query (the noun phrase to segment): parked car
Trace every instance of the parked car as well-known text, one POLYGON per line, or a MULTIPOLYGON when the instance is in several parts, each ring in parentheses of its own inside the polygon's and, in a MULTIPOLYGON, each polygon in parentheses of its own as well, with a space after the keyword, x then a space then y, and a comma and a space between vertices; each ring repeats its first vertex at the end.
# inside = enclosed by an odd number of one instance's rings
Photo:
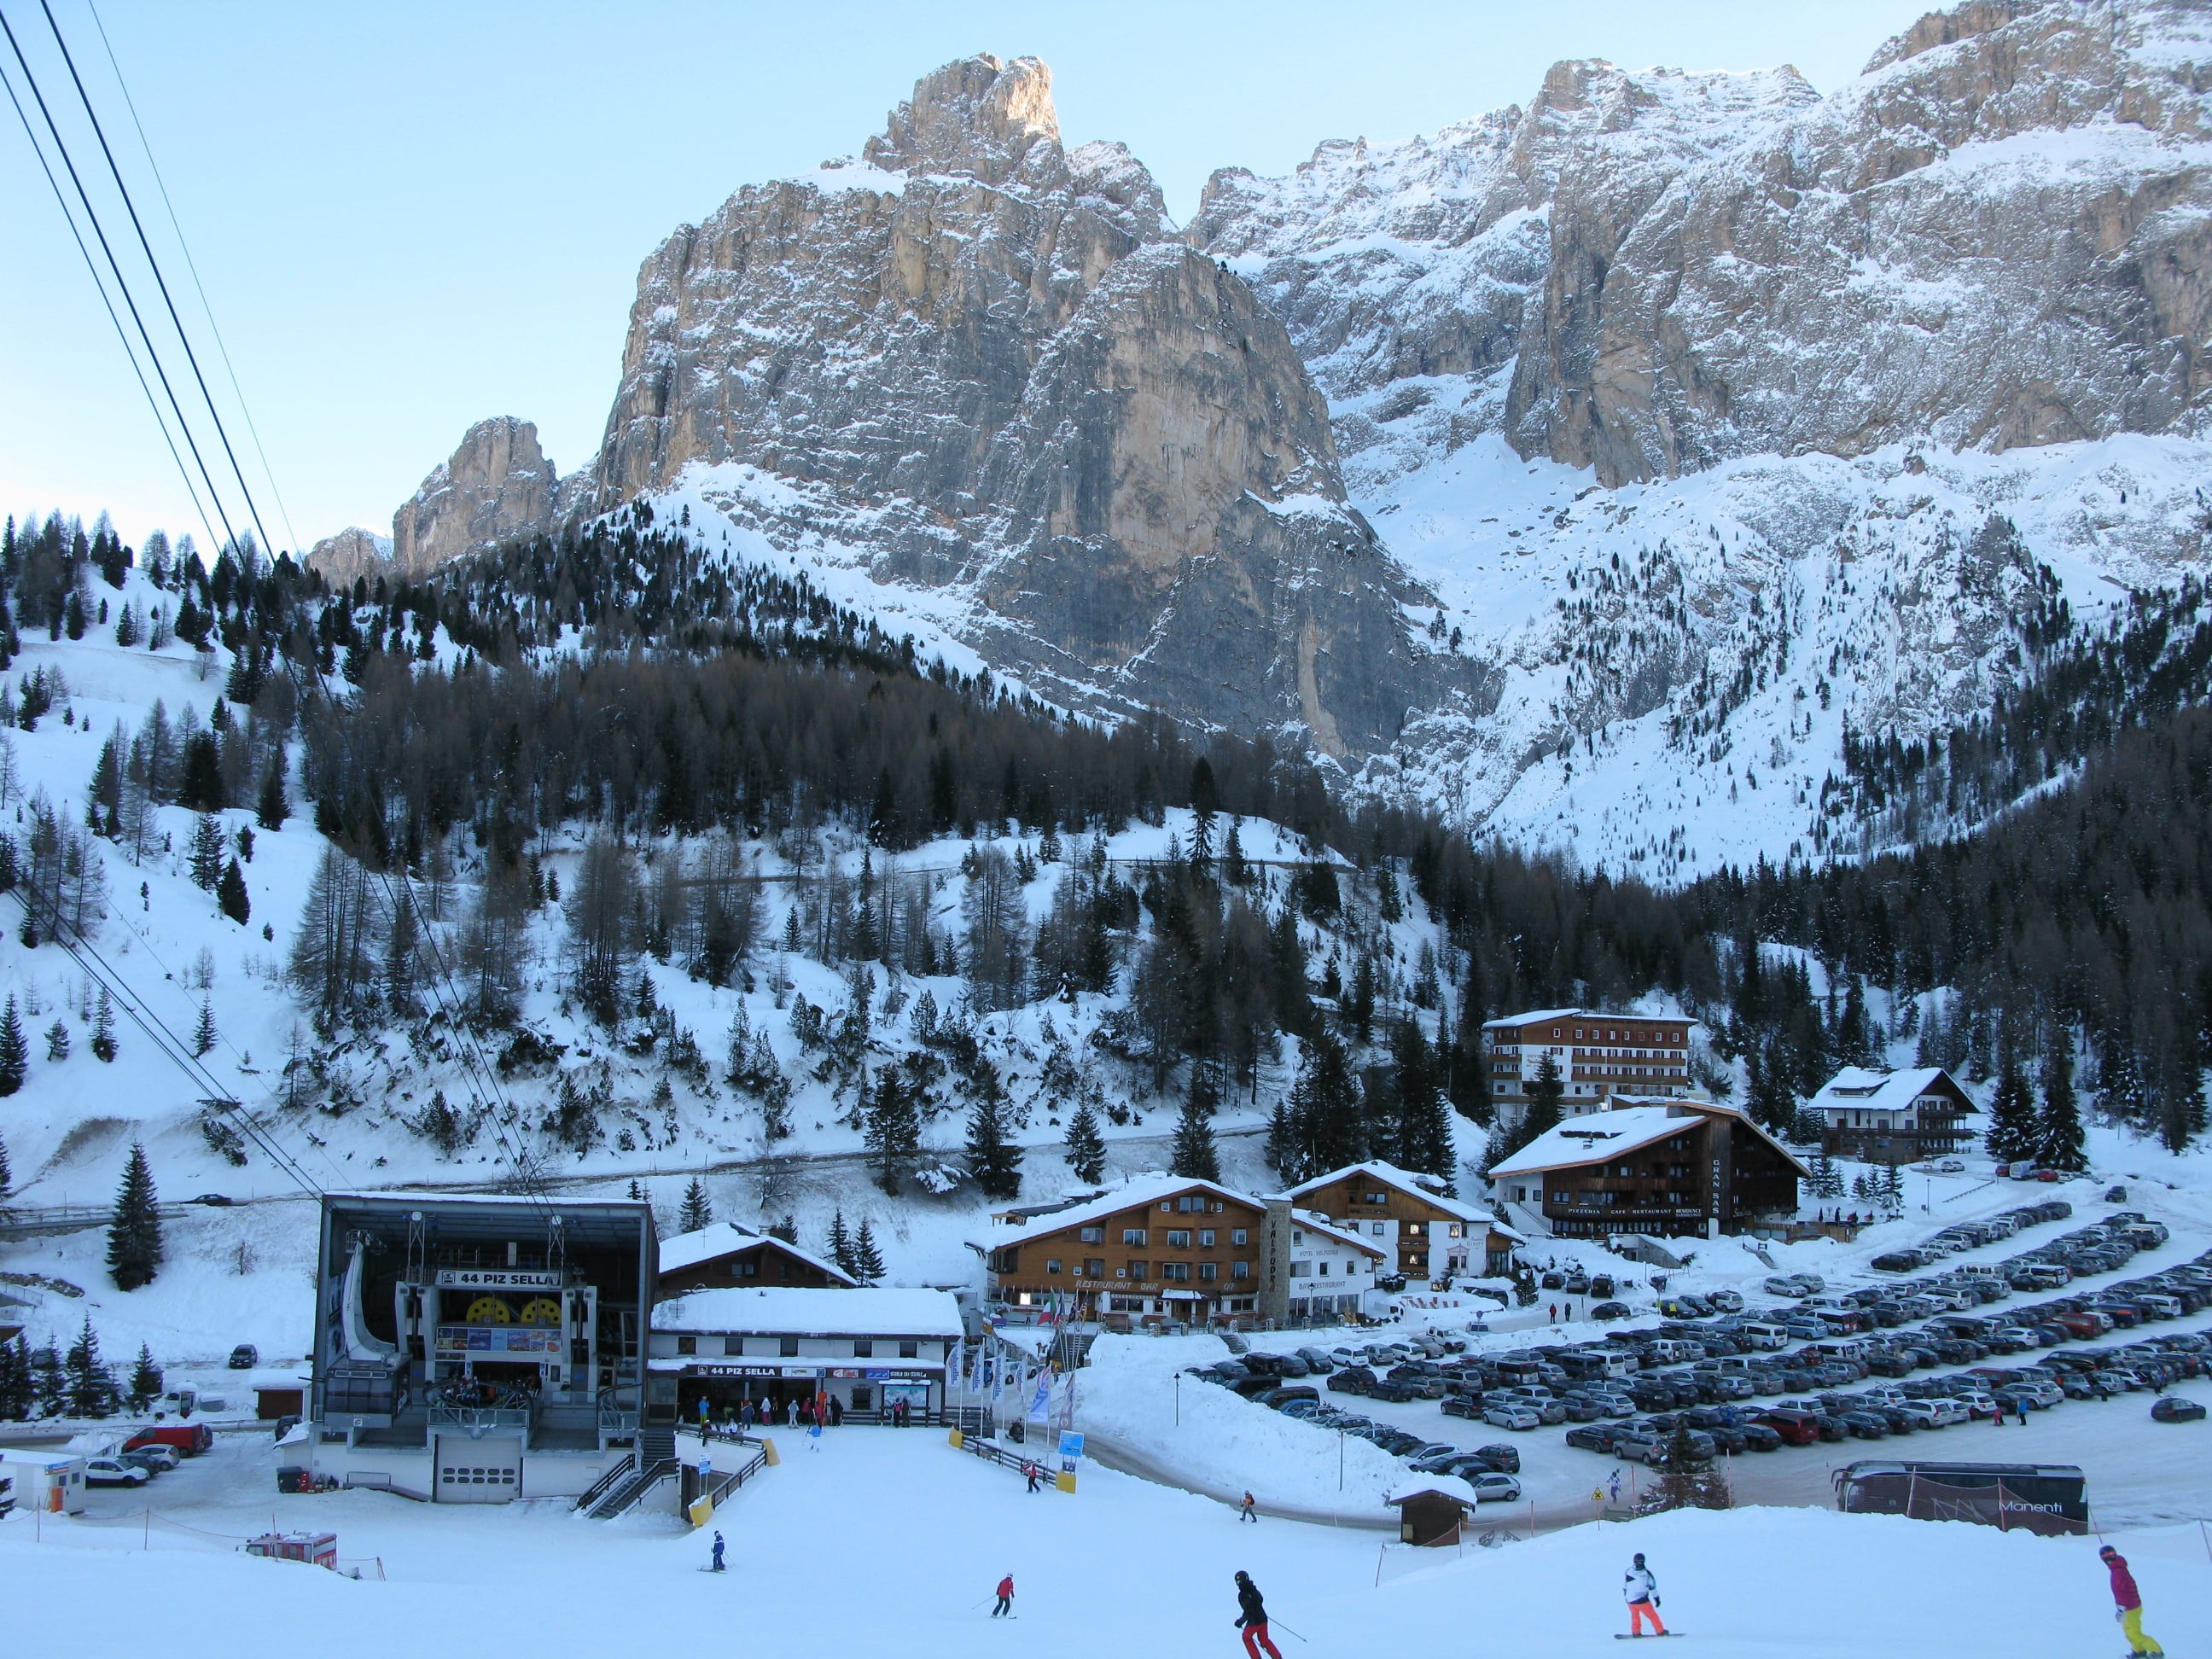
POLYGON ((1478 1453, 1490 1461, 1496 1468, 1504 1473, 1517 1474, 1522 1471, 1522 1461, 1518 1448, 1508 1443, 1494 1443, 1477 1448, 1478 1453))
POLYGON ((227 1195, 216 1193, 207 1193, 198 1196, 190 1201, 195 1204, 212 1207, 229 1207, 234 1204, 234 1200, 227 1195))
POLYGON ((1478 1503, 1495 1501, 1518 1501, 1522 1495, 1521 1483, 1514 1476, 1501 1473, 1489 1473, 1471 1476, 1468 1483, 1474 1487, 1478 1503))
POLYGON ((125 1442, 125 1449, 133 1450, 156 1444, 167 1446, 182 1456, 196 1455, 209 1449, 214 1442, 211 1430, 203 1422, 162 1422, 137 1431, 125 1442))
POLYGON ((137 1486, 146 1485, 153 1476, 145 1467, 123 1461, 118 1457, 102 1456, 85 1459, 83 1478, 87 1486, 137 1486))
POLYGON ((1406 1384, 1382 1379, 1371 1383, 1364 1391, 1370 1397, 1381 1401, 1402 1403, 1423 1397, 1421 1391, 1406 1384))
POLYGON ((1482 1419, 1496 1426, 1516 1431, 1524 1431, 1535 1429, 1541 1425, 1541 1419, 1536 1412, 1522 1404, 1508 1401, 1501 1401, 1486 1407, 1482 1419))
POLYGON ((1581 1424, 1568 1430, 1565 1437, 1566 1445, 1608 1454, 1625 1431, 1616 1425, 1601 1423, 1581 1424))
POLYGON ((2206 1407, 2193 1400, 2179 1395, 2161 1397, 2154 1403, 2150 1413, 2153 1421, 2169 1423, 2203 1420, 2207 1417, 2206 1407))
POLYGON ((228 1368, 235 1370, 246 1370, 255 1369, 259 1364, 258 1348, 250 1343, 242 1343, 234 1348, 228 1358, 228 1368))
POLYGON ((177 1467, 179 1461, 173 1451, 164 1447, 151 1447, 118 1453, 119 1461, 145 1469, 149 1474, 158 1475, 177 1467))
POLYGON ((1589 1317, 1596 1322, 1610 1322, 1629 1317, 1632 1311, 1625 1303, 1609 1300, 1599 1304, 1589 1310, 1589 1317))
POLYGON ((1326 1386, 1329 1390, 1357 1395, 1366 1395, 1373 1389, 1377 1380, 1373 1372, 1363 1365, 1348 1364, 1328 1376, 1326 1386))
POLYGON ((1317 1347, 1301 1347, 1296 1350, 1298 1356, 1306 1364, 1310 1375, 1326 1376, 1336 1368, 1336 1362, 1328 1354, 1317 1347))
POLYGON ((1447 1395, 1439 1404, 1443 1414, 1470 1419, 1480 1418, 1484 1408, 1482 1396, 1479 1394, 1457 1394, 1447 1395))

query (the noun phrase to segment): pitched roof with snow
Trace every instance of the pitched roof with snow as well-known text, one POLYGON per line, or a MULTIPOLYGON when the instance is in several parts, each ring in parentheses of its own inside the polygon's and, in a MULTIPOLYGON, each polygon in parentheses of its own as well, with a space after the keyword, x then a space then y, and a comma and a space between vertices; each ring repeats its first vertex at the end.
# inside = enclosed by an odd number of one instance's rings
POLYGON ((1799 1161, 1770 1135, 1735 1109, 1706 1102, 1674 1100, 1663 1104, 1654 1102, 1572 1117, 1492 1168, 1491 1179, 1576 1167, 1637 1150, 1697 1126, 1700 1118, 1725 1118, 1763 1139, 1802 1175, 1809 1173, 1799 1161))
POLYGON ((1355 1232, 1336 1225, 1320 1212, 1294 1209, 1291 1213, 1297 1224, 1308 1231, 1319 1233, 1340 1243, 1350 1245, 1379 1260, 1386 1253, 1379 1247, 1372 1244, 1355 1232))
POLYGON ((1198 1190, 1253 1208, 1264 1208, 1263 1200, 1215 1182, 1188 1177, 1155 1176, 1135 1178, 1091 1200, 1041 1217, 1020 1226, 992 1231, 985 1241, 969 1240, 969 1248, 985 1253, 1056 1235, 1070 1228, 1091 1224, 1136 1207, 1150 1207, 1162 1200, 1198 1190))
POLYGON ((957 1340, 964 1334, 958 1305, 952 1293, 941 1290, 896 1287, 863 1287, 851 1290, 821 1288, 710 1289, 694 1291, 656 1304, 652 1321, 654 1331, 708 1332, 802 1336, 902 1336, 957 1340))
POLYGON ((1510 1232, 1488 1211, 1434 1189, 1443 1184, 1440 1178, 1407 1170, 1382 1161, 1371 1160, 1340 1168, 1313 1178, 1291 1189, 1289 1196, 1295 1200, 1352 1176, 1368 1176, 1423 1200, 1465 1222, 1510 1232))
POLYGON ((1849 1066, 1840 1071, 1810 1100, 1809 1109, 1819 1112, 1868 1109, 1899 1111, 1910 1109, 1921 1096, 1932 1092, 1952 1095, 1965 1113, 1977 1110, 1961 1086, 1942 1067, 1921 1067, 1893 1072, 1849 1066))
POLYGON ((1531 1011, 1485 1021, 1482 1030, 1518 1028, 1528 1024, 1581 1017, 1582 1009, 1570 1008, 1531 1011))
POLYGON ((662 1275, 672 1274, 764 1243, 800 1259, 847 1285, 857 1286, 860 1281, 829 1260, 780 1237, 752 1230, 732 1221, 724 1221, 663 1240, 659 1245, 658 1273, 662 1275))

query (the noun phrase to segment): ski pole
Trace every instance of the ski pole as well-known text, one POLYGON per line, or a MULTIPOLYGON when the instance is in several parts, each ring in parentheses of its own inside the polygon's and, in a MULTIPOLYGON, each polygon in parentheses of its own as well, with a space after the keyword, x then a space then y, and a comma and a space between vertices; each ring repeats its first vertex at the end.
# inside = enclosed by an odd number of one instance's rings
POLYGON ((1270 1620, 1269 1626, 1270 1630, 1279 1629, 1303 1643, 1307 1643, 1308 1639, 1300 1633, 1278 1620, 1270 1620))

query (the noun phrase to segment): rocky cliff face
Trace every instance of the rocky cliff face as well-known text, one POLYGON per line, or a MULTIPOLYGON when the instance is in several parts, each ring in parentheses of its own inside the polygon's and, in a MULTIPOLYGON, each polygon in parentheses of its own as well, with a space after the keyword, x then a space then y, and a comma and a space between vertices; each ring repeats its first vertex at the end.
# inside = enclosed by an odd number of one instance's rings
POLYGON ((2198 427, 2207 385, 2202 344, 2212 319, 2211 40, 2203 9, 2182 0, 1979 1, 1922 23, 1879 52, 1866 75, 1823 100, 1790 70, 1753 76, 1627 75, 1600 63, 1558 65, 1532 103, 1387 153, 1327 145, 1291 180, 1218 174, 1191 233, 1197 244, 1253 275, 1317 362, 1362 448, 1399 425, 1416 448, 1499 428, 1521 453, 1594 470, 1606 485, 1690 472, 1733 455, 1813 451, 1853 456, 1903 440, 1996 449, 2198 427))
POLYGON ((979 56, 926 76, 855 161, 739 191, 704 224, 677 232, 645 263, 624 353, 623 379, 592 477, 600 507, 671 486, 690 468, 725 469, 729 508, 787 521, 763 477, 798 495, 811 528, 866 549, 877 579, 963 592, 974 607, 963 632, 996 666, 1076 705, 1118 712, 1152 705, 1197 724, 1304 727, 1327 752, 1366 754, 1389 744, 1408 709, 1442 696, 1455 673, 1407 635, 1400 609, 1419 597, 1344 501, 1327 410, 1285 330, 1241 279, 1170 236, 1157 186, 1120 145, 1061 148, 1043 64, 979 56))
POLYGON ((481 421, 470 428, 452 456, 427 477, 414 495, 393 514, 391 563, 397 574, 410 577, 500 542, 550 527, 560 509, 560 483, 553 464, 541 453, 534 424, 508 416, 481 421))
POLYGON ((375 577, 391 568, 392 544, 390 538, 359 526, 352 526, 319 541, 307 551, 307 562, 334 586, 350 583, 359 576, 375 577))
POLYGON ((1824 95, 1790 69, 1718 75, 1559 64, 1528 101, 1395 148, 1329 143, 1287 179, 1217 173, 1191 226, 1170 226, 1150 175, 1119 145, 1061 146, 1042 64, 975 57, 927 76, 858 158, 741 191, 645 262, 605 437, 588 473, 556 486, 526 426, 479 428, 396 520, 397 559, 426 565, 490 539, 653 494, 736 556, 812 568, 839 598, 1077 708, 1304 735, 1376 794, 1407 793, 1469 823, 1662 877, 1849 843, 1819 802, 1846 728, 1922 738, 1985 706, 2021 661, 2021 617, 2059 585, 2084 613, 2124 585, 2203 564, 2212 521, 2206 346, 2212 324, 2212 12, 2191 0, 1972 0, 1881 46, 1863 76, 1824 95))

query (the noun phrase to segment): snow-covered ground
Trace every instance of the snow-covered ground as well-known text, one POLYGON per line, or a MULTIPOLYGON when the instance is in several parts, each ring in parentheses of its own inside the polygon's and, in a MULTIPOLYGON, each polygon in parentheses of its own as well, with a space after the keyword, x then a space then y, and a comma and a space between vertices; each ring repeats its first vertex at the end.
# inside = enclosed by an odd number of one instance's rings
MULTIPOLYGON (((1648 1554, 1670 1626, 1748 1659, 1893 1651, 1983 1659, 2075 1659, 2116 1638, 2095 1538, 2048 1540, 1967 1526, 1792 1510, 1671 1514, 1620 1528, 1584 1527, 1489 1551, 1414 1553, 1364 1532, 1276 1521, 1244 1528, 1221 1505, 1085 1465, 1076 1495, 1026 1494, 1016 1476, 952 1453, 934 1434, 844 1429, 750 1484, 714 1517, 729 1546, 729 1572, 703 1574, 708 1540, 671 1519, 592 1524, 555 1502, 447 1510, 367 1492, 308 1497, 275 1493, 273 1448, 232 1437, 158 1486, 151 1506, 103 1493, 94 1505, 107 1519, 60 1522, 19 1512, 0 1525, 0 1579, 35 1583, 56 1621, 30 1632, 27 1652, 141 1651, 190 1659, 313 1646, 337 1655, 469 1651, 485 1640, 477 1621, 550 1630, 581 1652, 726 1647, 798 1654, 970 1655, 981 1642, 1047 1652, 1236 1653, 1234 1573, 1248 1571, 1266 1595, 1276 1642, 1287 1652, 1458 1651, 1477 1631, 1483 1651, 1594 1656, 1626 1622, 1618 1586, 1632 1549, 1648 1554), (238 1543, 270 1526, 336 1532, 343 1559, 375 1564, 365 1582, 238 1554, 238 1543), (1020 1628, 995 1631, 988 1615, 992 1587, 1012 1573, 1020 1628)), ((2147 1599, 2147 1626, 2182 1653, 2188 1632, 2212 1628, 2212 1571, 2195 1528, 2133 1534, 2122 1540, 2147 1599)))

